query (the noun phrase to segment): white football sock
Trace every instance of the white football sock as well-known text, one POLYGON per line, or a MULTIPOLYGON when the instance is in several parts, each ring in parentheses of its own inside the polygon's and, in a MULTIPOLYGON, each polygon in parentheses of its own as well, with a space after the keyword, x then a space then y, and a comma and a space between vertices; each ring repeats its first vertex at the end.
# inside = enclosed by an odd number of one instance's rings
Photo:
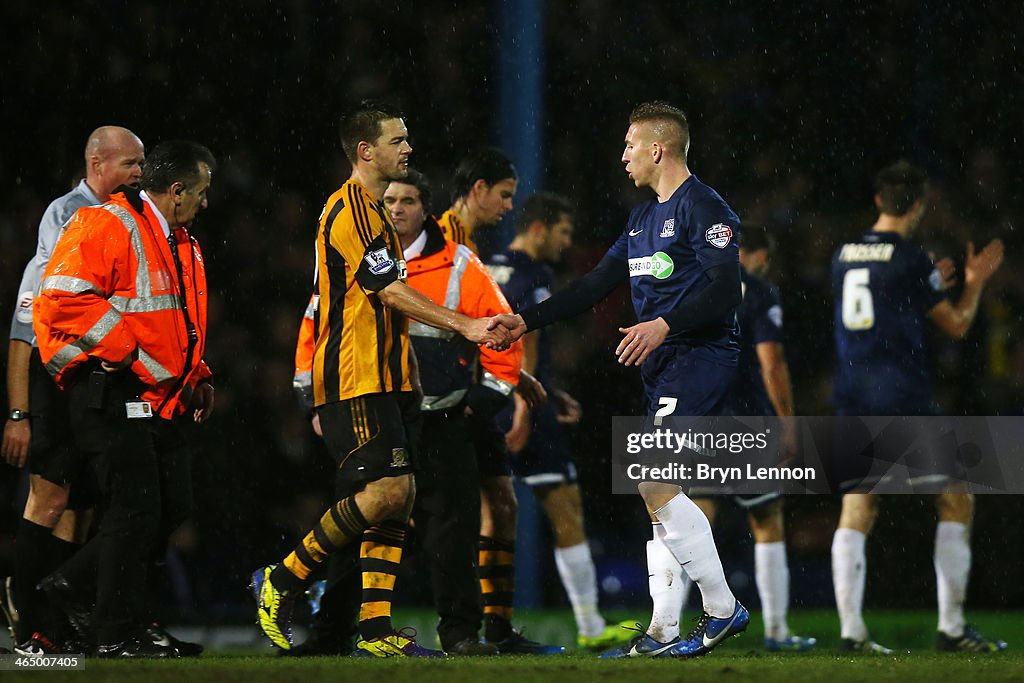
POLYGON ((963 610, 971 563, 971 551, 969 541, 969 530, 967 525, 957 522, 940 522, 937 526, 935 538, 934 565, 936 576, 939 618, 938 630, 954 638, 964 635, 965 619, 963 610))
POLYGON ((771 543, 755 543, 754 550, 756 583, 761 603, 765 632, 765 637, 780 641, 786 640, 790 635, 786 618, 789 600, 789 573, 785 542, 775 542, 771 543))
POLYGON ((572 606, 579 633, 585 636, 600 636, 607 624, 598 609, 598 592, 595 567, 588 543, 584 541, 578 545, 554 549, 555 562, 563 585, 572 606))
POLYGON ((680 493, 654 513, 665 528, 664 542, 688 575, 697 585, 701 593, 704 611, 713 617, 722 618, 730 616, 735 610, 736 600, 728 585, 714 540, 710 523, 702 510, 685 494, 680 493))
POLYGON ((865 535, 859 531, 847 528, 838 528, 834 535, 831 551, 832 555, 832 568, 835 597, 841 624, 841 637, 864 642, 869 636, 862 614, 866 575, 865 535))
POLYGON ((653 540, 647 543, 647 555, 649 579, 649 589, 653 604, 652 618, 646 633, 659 642, 669 642, 679 636, 679 621, 683 598, 683 570, 679 563, 663 541, 665 532, 660 522, 653 525, 654 535, 653 540))
POLYGON ((681 602, 682 608, 680 612, 680 623, 682 624, 686 622, 686 609, 693 582, 680 567, 681 577, 681 602))

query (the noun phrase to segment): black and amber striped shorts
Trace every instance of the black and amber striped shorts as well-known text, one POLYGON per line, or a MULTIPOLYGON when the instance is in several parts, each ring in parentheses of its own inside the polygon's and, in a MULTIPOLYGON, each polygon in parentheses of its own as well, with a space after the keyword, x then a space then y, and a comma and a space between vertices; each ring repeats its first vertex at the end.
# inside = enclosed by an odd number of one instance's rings
POLYGON ((370 394, 326 404, 317 408, 325 443, 337 466, 338 477, 348 483, 363 483, 413 472, 416 448, 421 428, 420 408, 414 394, 410 391, 370 394))

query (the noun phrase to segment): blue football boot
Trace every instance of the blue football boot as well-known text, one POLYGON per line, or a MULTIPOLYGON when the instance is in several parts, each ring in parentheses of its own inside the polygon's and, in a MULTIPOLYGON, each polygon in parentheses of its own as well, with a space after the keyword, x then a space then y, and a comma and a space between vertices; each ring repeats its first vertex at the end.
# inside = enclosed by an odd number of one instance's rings
POLYGON ((627 643, 617 648, 611 649, 598 656, 603 659, 641 657, 667 657, 671 649, 680 642, 678 637, 668 642, 662 642, 655 639, 646 633, 646 629, 638 622, 633 630, 639 633, 627 643))
POLYGON ((788 638, 782 639, 764 638, 764 645, 765 649, 770 652, 801 652, 808 651, 814 648, 817 643, 816 638, 791 635, 788 638))
POLYGON ((682 640, 669 651, 670 656, 680 658, 691 658, 701 656, 708 653, 727 638, 745 631, 749 624, 749 613, 737 600, 734 610, 730 617, 720 618, 713 617, 705 612, 699 617, 696 627, 682 640))

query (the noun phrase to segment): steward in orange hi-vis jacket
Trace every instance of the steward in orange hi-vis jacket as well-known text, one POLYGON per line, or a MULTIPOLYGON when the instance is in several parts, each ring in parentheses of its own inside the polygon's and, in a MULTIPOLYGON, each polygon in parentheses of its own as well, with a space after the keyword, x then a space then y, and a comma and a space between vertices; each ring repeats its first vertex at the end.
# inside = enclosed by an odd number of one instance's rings
POLYGON ((127 188, 102 206, 82 208, 73 216, 56 247, 44 276, 40 296, 36 299, 33 321, 43 362, 60 386, 66 387, 80 365, 92 358, 114 363, 132 355, 130 369, 144 384, 141 400, 150 404, 153 413, 167 420, 186 411, 196 384, 211 379, 211 372, 203 360, 206 339, 207 287, 203 258, 198 244, 182 226, 165 238, 159 217, 137 191, 127 188))
POLYGON ((203 356, 206 339, 206 280, 202 255, 187 229, 204 209, 217 160, 205 146, 184 140, 163 142, 148 154, 138 189, 117 189, 105 205, 80 209, 70 220, 49 261, 34 308, 33 321, 42 361, 68 396, 68 418, 75 444, 88 458, 96 475, 103 513, 95 536, 42 582, 71 602, 92 602, 97 657, 178 657, 181 652, 147 635, 146 626, 154 621, 144 594, 152 561, 164 554, 170 534, 188 517, 193 506, 189 446, 181 425, 184 412, 195 423, 204 423, 214 410, 215 394, 203 356))
MULTIPOLYGON (((417 357, 424 394, 422 409, 429 412, 453 407, 465 401, 478 412, 480 402, 495 406, 494 413, 505 404, 518 383, 522 359, 522 342, 517 342, 505 351, 497 351, 473 344, 452 333, 411 321, 410 332, 417 357), (482 371, 479 382, 474 382, 474 367, 478 354, 482 371)), ((439 304, 472 317, 487 317, 512 310, 480 259, 465 246, 446 240, 436 221, 428 216, 423 225, 427 238, 422 254, 407 261, 408 284, 439 304)))

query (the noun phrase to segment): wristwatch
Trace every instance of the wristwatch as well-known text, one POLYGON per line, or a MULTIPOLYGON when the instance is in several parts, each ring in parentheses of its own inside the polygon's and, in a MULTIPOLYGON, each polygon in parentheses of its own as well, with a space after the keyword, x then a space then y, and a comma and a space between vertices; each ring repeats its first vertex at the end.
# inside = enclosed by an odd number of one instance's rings
POLYGON ((20 421, 29 418, 29 412, 18 409, 11 409, 8 415, 8 419, 11 421, 20 421))

